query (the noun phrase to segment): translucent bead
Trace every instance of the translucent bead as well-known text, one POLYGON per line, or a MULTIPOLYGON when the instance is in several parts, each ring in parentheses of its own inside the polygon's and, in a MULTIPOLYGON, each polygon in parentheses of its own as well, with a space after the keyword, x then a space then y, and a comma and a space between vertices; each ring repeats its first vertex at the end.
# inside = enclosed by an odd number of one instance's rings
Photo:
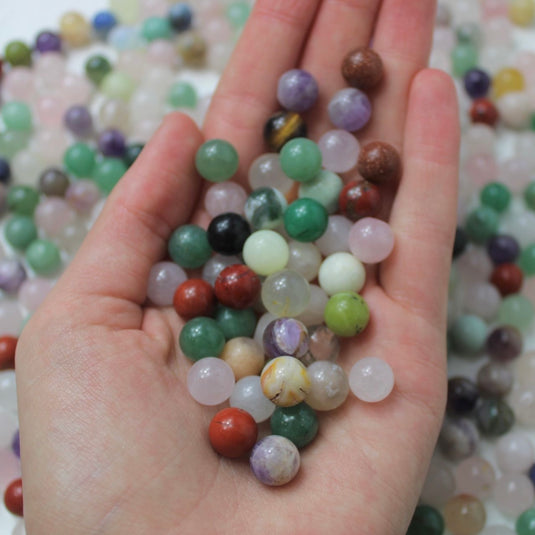
POLYGON ((308 366, 307 370, 311 383, 311 388, 305 400, 307 404, 316 410, 326 411, 333 410, 343 404, 346 399, 349 392, 349 383, 347 375, 343 369, 335 363, 324 360, 315 362, 308 366))
POLYGON ((355 136, 345 130, 330 130, 323 135, 318 142, 319 147, 323 158, 323 167, 328 170, 335 173, 344 173, 354 168, 357 162, 360 149, 360 145, 355 136))
POLYGON ((535 428, 535 385, 520 385, 513 389, 509 397, 509 403, 514 412, 517 421, 522 424, 531 428, 535 428))
POLYGON ((535 453, 529 436, 525 433, 520 431, 515 431, 507 434, 500 438, 496 445, 495 452, 498 466, 503 473, 518 473, 527 472, 535 460, 535 453))
POLYGON ((317 277, 319 268, 322 260, 321 254, 317 246, 311 243, 292 241, 289 243, 290 255, 287 268, 296 271, 305 277, 308 282, 312 281, 317 277))
POLYGON ((447 463, 435 457, 431 462, 427 474, 422 490, 420 499, 421 503, 427 504, 439 508, 443 506, 455 493, 455 478, 453 472, 447 463))
POLYGON ((327 361, 336 362, 340 352, 340 343, 339 339, 329 328, 322 324, 309 327, 309 353, 301 360, 304 362, 310 364, 317 361, 327 361))
POLYGON ((168 262, 164 261, 156 264, 151 268, 148 279, 147 294, 148 299, 157 306, 172 306, 174 293, 180 284, 187 280, 187 276, 183 269, 173 262, 168 262))
POLYGON ((103 79, 101 84, 100 89, 104 95, 111 99, 120 99, 125 101, 129 100, 135 89, 135 82, 130 76, 120 71, 112 71, 103 79))
POLYGON ((188 372, 187 379, 187 387, 191 395, 199 404, 212 406, 220 404, 227 400, 231 395, 235 384, 234 374, 231 367, 221 359, 213 357, 205 357, 195 362, 188 372))
POLYGON ((15 374, 15 370, 6 370, 0 372, 0 407, 12 413, 17 413, 17 395, 15 374))
POLYGON ((497 508, 503 513, 515 517, 533 505, 535 498, 535 492, 530 479, 525 474, 503 474, 497 481, 494 487, 493 498, 497 508))
POLYGON ((250 413, 258 424, 269 419, 273 413, 276 407, 263 393, 259 376, 247 376, 237 381, 234 387, 230 400, 230 406, 240 408, 250 413))
POLYGON ((124 50, 120 52, 116 65, 116 69, 126 74, 133 80, 138 83, 142 81, 149 66, 148 58, 144 50, 134 49, 136 50, 124 50))
MULTIPOLYGON (((264 282, 262 286, 261 295, 262 301, 267 311, 279 317, 294 317, 302 313, 306 308, 310 300, 310 289, 309 284, 305 278, 300 274, 291 270, 283 270, 270 275, 264 282)), ((274 254, 273 250, 270 251, 274 254)))
POLYGON ((480 457, 475 456, 464 460, 458 464, 455 471, 456 491, 457 493, 473 495, 481 499, 487 498, 492 492, 496 478, 494 469, 488 461, 480 457))
POLYGON ((267 325, 278 317, 268 312, 262 315, 259 319, 256 326, 253 339, 263 348, 263 335, 267 325))
POLYGON ((203 268, 202 274, 202 278, 213 286, 217 278, 223 269, 231 265, 240 264, 241 262, 240 258, 236 256, 229 256, 216 254, 209 259, 205 264, 203 268))
POLYGON ((317 325, 323 322, 325 310, 329 297, 325 291, 315 284, 310 284, 310 299, 305 311, 295 317, 307 326, 317 325))
POLYGON ((489 396, 500 397, 509 393, 513 384, 513 374, 510 367, 494 362, 489 362, 479 369, 477 377, 477 384, 481 394, 489 396))
POLYGON ((251 164, 248 177, 250 187, 253 190, 263 187, 272 187, 280 191, 284 194, 290 191, 294 184, 294 181, 287 177, 282 170, 278 154, 267 153, 260 156, 251 164))
POLYGON ((250 223, 253 230, 274 229, 282 225, 284 213, 287 207, 287 201, 281 192, 271 187, 263 187, 254 190, 247 198, 245 205, 243 209, 246 219, 250 223))
POLYGON ((36 208, 34 216, 36 223, 46 236, 51 237, 57 236, 63 228, 74 223, 76 215, 74 211, 65 200, 58 197, 50 197, 42 199, 36 208))
POLYGON ((382 261, 389 256, 394 246, 394 235, 389 225, 381 220, 373 218, 363 218, 355 223, 351 228, 349 235, 349 247, 352 254, 362 262, 367 263, 377 263, 382 261))
POLYGON ((361 400, 367 402, 379 402, 386 398, 391 392, 394 386, 394 375, 391 366, 383 360, 377 357, 364 357, 354 364, 349 374, 349 385, 354 395, 361 400))
POLYGON ((223 213, 231 212, 243 214, 243 210, 244 204, 247 198, 247 194, 243 188, 237 183, 228 181, 210 186, 205 195, 204 205, 206 210, 211 217, 215 217, 223 213))
POLYGON ((485 525, 486 519, 486 512, 484 507, 480 500, 473 496, 466 494, 460 494, 452 498, 445 504, 443 512, 447 529, 458 535, 475 535, 479 533, 485 525))
POLYGON ((353 224, 348 218, 340 215, 331 215, 328 219, 327 228, 321 237, 315 242, 322 254, 326 256, 339 252, 349 251, 348 239, 350 230, 353 224))
POLYGON ((252 233, 246 241, 243 247, 243 258, 245 263, 259 275, 270 275, 283 269, 287 265, 289 258, 289 246, 281 235, 271 230, 260 230, 252 233))
POLYGON ((509 17, 514 24, 525 27, 529 26, 533 22, 535 15, 535 5, 532 0, 512 0, 509 5, 509 17))
POLYGON ((18 296, 19 304, 24 307, 30 312, 34 312, 44 300, 54 285, 53 281, 38 277, 25 280, 19 289, 18 296))

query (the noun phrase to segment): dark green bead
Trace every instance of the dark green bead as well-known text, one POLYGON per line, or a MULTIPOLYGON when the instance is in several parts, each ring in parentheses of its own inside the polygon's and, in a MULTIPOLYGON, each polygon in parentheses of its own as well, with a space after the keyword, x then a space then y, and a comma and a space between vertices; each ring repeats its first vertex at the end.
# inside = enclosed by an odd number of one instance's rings
POLYGON ((303 198, 295 201, 289 205, 284 214, 284 224, 286 231, 291 238, 301 242, 311 242, 320 238, 324 233, 328 224, 328 214, 326 208, 313 199, 303 198))
POLYGON ((175 108, 195 108, 197 105, 197 93, 193 85, 187 82, 182 82, 174 83, 171 87, 168 94, 168 101, 171 106, 175 108))
POLYGON ((4 229, 4 234, 7 241, 11 246, 17 249, 24 250, 31 242, 37 238, 37 228, 31 216, 23 215, 15 215, 6 222, 4 229))
POLYGON ((535 243, 524 248, 521 253, 519 261, 519 265, 525 275, 530 276, 535 276, 535 243))
POLYGON ((32 216, 39 201, 39 192, 35 189, 29 186, 24 186, 13 186, 9 188, 7 196, 7 205, 9 210, 17 214, 32 216))
POLYGON ((116 158, 103 158, 96 163, 93 174, 93 178, 100 190, 107 194, 111 192, 114 187, 126 172, 127 168, 122 159, 116 158))
POLYGON ((206 231, 199 226, 190 224, 181 226, 173 232, 168 243, 168 252, 174 262, 185 268, 193 269, 201 267, 205 264, 212 254, 212 250, 208 241, 206 231))
POLYGON ((196 361, 205 357, 218 357, 222 352, 225 342, 225 337, 221 329, 215 320, 207 317, 197 317, 187 322, 183 327, 179 337, 179 342, 182 352, 191 360, 196 361))
POLYGON ((445 525, 443 518, 440 512, 433 507, 426 505, 419 505, 416 508, 409 526, 406 535, 441 535, 444 533, 445 525))
POLYGON ((124 163, 128 167, 132 166, 135 161, 143 149, 145 144, 137 143, 139 144, 132 144, 127 146, 123 158, 124 163))
POLYGON ((92 174, 96 163, 95 151, 85 143, 77 142, 66 149, 64 156, 64 164, 68 171, 77 177, 89 178, 92 174))
POLYGON ((481 202, 482 204, 495 210, 500 213, 506 210, 510 204, 511 196, 510 190, 504 185, 498 182, 494 182, 486 185, 482 190, 480 196, 481 202))
POLYGON ((535 508, 530 508, 525 511, 519 515, 516 521, 515 527, 517 535, 535 535, 535 508))
POLYGON ((86 62, 85 67, 85 71, 87 76, 94 84, 99 85, 106 75, 112 70, 112 66, 107 58, 101 55, 94 55, 89 58, 86 62))
POLYGON ((497 212, 493 209, 487 206, 480 206, 471 212, 468 216, 465 225, 465 231, 471 241, 478 244, 485 244, 493 235, 497 233, 499 222, 499 217, 497 212))
POLYGON ((301 403, 291 407, 277 407, 270 419, 271 430, 272 434, 286 437, 294 443, 298 448, 302 448, 311 442, 317 434, 319 426, 317 415, 313 409, 305 403, 301 403))
POLYGON ((535 210, 535 181, 530 183, 524 192, 524 198, 527 205, 531 210, 535 210))
POLYGON ((55 273, 61 265, 61 256, 58 248, 52 241, 37 239, 30 244, 26 250, 26 259, 28 263, 35 272, 40 275, 50 275, 55 273))
POLYGON ((227 340, 238 337, 253 337, 257 322, 257 317, 253 309, 242 309, 240 310, 222 306, 221 306, 216 309, 215 320, 223 332, 227 340))
POLYGON ((289 177, 300 182, 307 182, 313 179, 321 169, 322 161, 322 154, 317 144, 311 140, 306 138, 296 138, 287 142, 282 148, 280 154, 280 162, 283 172, 289 177))
POLYGON ((30 66, 32 62, 32 53, 30 48, 24 42, 20 41, 11 41, 6 47, 4 56, 5 60, 13 66, 30 66))
POLYGON ((489 398, 481 400, 476 408, 475 413, 476 422, 479 430, 484 437, 497 437, 505 434, 511 429, 515 422, 515 418, 514 413, 510 407, 503 401, 499 399, 489 398))
POLYGON ((237 151, 229 142, 219 139, 213 139, 204 143, 198 150, 195 158, 195 162, 197 170, 202 177, 212 182, 221 182, 231 178, 237 171, 239 164, 239 157, 237 151))

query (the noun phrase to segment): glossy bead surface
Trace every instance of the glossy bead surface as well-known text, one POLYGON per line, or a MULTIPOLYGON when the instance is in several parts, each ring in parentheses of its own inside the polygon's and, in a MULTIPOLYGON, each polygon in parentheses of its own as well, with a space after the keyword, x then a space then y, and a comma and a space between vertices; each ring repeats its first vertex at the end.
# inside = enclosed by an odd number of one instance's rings
POLYGON ((366 275, 365 269, 362 263, 354 256, 345 252, 340 252, 329 256, 324 259, 319 269, 318 278, 319 283, 322 289, 330 296, 344 292, 353 292, 358 293, 364 286, 366 275))
POLYGON ((353 87, 364 91, 368 91, 376 87, 383 77, 383 63, 380 56, 373 49, 366 47, 360 47, 349 52, 344 58, 342 64, 342 74, 348 84, 353 87))
POLYGON ((77 177, 90 177, 95 166, 95 151, 87 145, 83 143, 75 143, 68 148, 64 156, 64 164, 68 171, 77 177))
POLYGON ((96 55, 89 57, 85 64, 85 72, 87 76, 94 84, 98 85, 104 78, 112 69, 112 67, 108 59, 101 55, 96 55))
POLYGON ((482 319, 477 316, 469 314, 465 314, 457 317, 450 329, 450 335, 453 346, 455 350, 462 354, 475 354, 483 349, 487 335, 487 325, 482 319))
POLYGON ((271 275, 266 279, 262 285, 261 294, 262 302, 267 310, 278 317, 295 317, 302 313, 308 306, 310 299, 310 286, 306 279, 300 274, 291 270, 282 270, 271 275))
POLYGON ((387 143, 379 141, 374 141, 362 146, 359 156, 357 168, 360 174, 364 179, 377 184, 387 183, 396 180, 399 176, 401 169, 401 160, 398 151, 391 145, 387 143))
POLYGON ((350 389, 356 397, 363 401, 371 403, 379 402, 385 399, 391 392, 394 386, 394 375, 392 369, 388 363, 381 359, 376 357, 364 357, 356 362, 352 367, 348 376, 350 389))
POLYGON ((488 437, 497 437, 505 434, 511 429, 515 422, 515 415, 510 406, 501 400, 488 398, 489 399, 482 399, 475 411, 475 417, 478 428, 482 435, 488 437))
POLYGON ((219 305, 216 309, 214 318, 223 332, 227 340, 237 337, 252 337, 254 333, 257 321, 257 317, 255 312, 252 308, 238 309, 219 305))
POLYGON ((485 244, 493 235, 497 233, 499 221, 498 214, 495 210, 487 206, 480 206, 474 210, 469 214, 465 223, 465 229, 470 240, 478 244, 485 244))
POLYGON ((260 188, 269 187, 274 188, 285 196, 294 186, 295 182, 285 175, 280 165, 280 158, 278 154, 272 153, 267 153, 260 156, 254 160, 249 169, 248 178, 250 187, 253 191, 260 188))
POLYGON ((302 242, 311 242, 320 238, 326 230, 328 223, 328 214, 326 209, 318 202, 309 198, 296 199, 297 200, 290 204, 284 213, 284 222, 285 230, 292 239, 302 242))
POLYGON ((314 105, 318 97, 318 86, 316 81, 310 73, 301 69, 291 69, 283 74, 278 81, 277 96, 280 105, 287 110, 300 113, 308 110, 314 105))
POLYGON ((338 175, 322 168, 311 181, 300 184, 298 192, 299 198, 307 198, 312 199, 320 203, 330 215, 338 210, 338 201, 340 193, 343 187, 343 181, 338 175))
POLYGON ((313 179, 321 168, 322 162, 322 157, 320 149, 316 143, 304 137, 300 137, 288 141, 282 148, 280 154, 280 164, 282 169, 286 175, 294 180, 301 182, 307 182, 313 179))
POLYGON ((318 146, 322 154, 322 162, 324 169, 336 173, 344 173, 349 171, 356 166, 360 150, 360 145, 355 136, 345 130, 331 130, 322 135, 318 142, 318 146))
POLYGON ((519 330, 524 331, 528 329, 532 323, 534 318, 534 306, 525 296, 518 294, 511 294, 503 299, 498 312, 498 321, 503 324, 510 325, 517 327, 519 330))
POLYGON ((70 182, 66 174, 60 170, 55 168, 47 168, 39 176, 38 184, 40 192, 48 196, 54 196, 63 197, 68 189, 70 182))
POLYGON ((269 361, 265 366, 261 374, 261 385, 265 396, 279 407, 288 407, 296 405, 304 400, 309 391, 311 386, 307 371, 303 364, 296 358, 289 356, 282 356, 269 361))
POLYGON ((473 496, 466 494, 461 494, 454 497, 445 504, 443 512, 446 528, 457 535, 475 535, 483 529, 486 521, 486 512, 484 507, 480 500, 473 496))
POLYGON ((157 306, 169 306, 173 304, 173 297, 175 292, 179 285, 183 283, 188 278, 183 269, 173 262, 157 262, 151 269, 148 280, 147 293, 148 299, 157 306))
POLYGON ((205 63, 207 47, 206 42, 199 33, 193 30, 189 30, 180 33, 177 42, 177 49, 185 64, 192 67, 202 67, 205 63))
POLYGON ((512 326, 498 326, 490 332, 486 341, 486 350, 490 357, 502 363, 506 363, 516 358, 521 354, 523 347, 523 337, 519 330, 512 326))
POLYGON ((339 201, 340 212, 352 221, 356 221, 365 217, 373 217, 377 215, 381 208, 381 196, 379 188, 370 182, 362 181, 351 181, 341 190, 339 201))
POLYGON ((479 123, 485 124, 491 127, 494 127, 498 121, 499 115, 498 111, 492 101, 486 98, 480 98, 473 101, 470 111, 470 116, 472 123, 478 124, 479 123))
POLYGON ((311 363, 317 361, 328 361, 335 362, 338 358, 340 350, 340 342, 337 336, 326 326, 322 324, 318 324, 309 328, 309 352, 304 360, 311 363))
POLYGON ((349 235, 349 247, 352 254, 362 262, 372 264, 381 262, 390 255, 394 247, 394 235, 390 225, 382 220, 370 217, 366 217, 359 220, 352 226, 349 235))
POLYGON ((342 368, 333 362, 323 360, 314 362, 307 367, 307 371, 310 379, 311 385, 310 391, 305 399, 306 403, 315 410, 324 411, 334 410, 344 403, 349 393, 349 383, 348 376, 342 368))
POLYGON ((202 177, 212 182, 219 182, 230 179, 236 173, 239 163, 239 159, 237 151, 229 142, 219 139, 213 139, 204 143, 198 150, 195 158, 195 162, 197 170, 202 177))
POLYGON ((204 206, 209 216, 214 217, 227 213, 243 214, 244 204, 247 198, 247 194, 244 188, 235 182, 227 181, 220 183, 216 183, 210 186, 206 192, 204 200, 204 206))
POLYGON ((13 215, 6 223, 4 227, 4 236, 9 244, 16 249, 24 250, 31 242, 37 238, 37 228, 33 220, 30 216, 20 215, 13 215))
POLYGON ((352 292, 343 292, 332 296, 327 303, 325 310, 325 322, 328 328, 334 333, 339 336, 346 337, 350 337, 360 333, 365 329, 369 321, 370 314, 368 306, 364 300, 359 294, 352 292))
POLYGON ((220 358, 228 364, 232 368, 236 381, 245 377, 258 375, 264 366, 265 362, 265 357, 261 347, 251 338, 243 337, 236 337, 227 341, 220 356, 220 358))
POLYGON ((179 338, 180 350, 191 360, 197 361, 206 357, 218 357, 224 348, 225 342, 224 334, 214 319, 203 317, 197 317, 187 322, 183 327, 180 333, 179 338))
POLYGON ((173 260, 182 267, 187 268, 199 268, 205 264, 212 254, 212 250, 207 238, 206 231, 198 226, 190 224, 191 225, 184 225, 175 230, 171 236, 168 243, 168 250, 169 254, 173 260))
POLYGON ((436 509, 428 505, 418 505, 413 514, 411 521, 407 530, 406 535, 442 535, 444 532, 444 521, 440 512, 436 509))
POLYGON ((273 435, 283 436, 292 441, 297 448, 303 448, 313 440, 318 432, 319 424, 317 416, 314 410, 305 403, 300 403, 291 407, 277 407, 271 417, 270 421, 271 431, 273 435))
POLYGON ((22 481, 19 477, 19 479, 14 480, 9 484, 4 493, 4 503, 7 509, 13 514, 19 516, 23 517, 23 500, 22 481))
POLYGON ((31 49, 24 42, 20 41, 10 41, 6 46, 4 53, 4 58, 12 67, 21 66, 30 66, 32 62, 31 49))
POLYGON ((246 411, 251 414, 257 423, 263 422, 270 418, 276 407, 264 394, 262 390, 260 377, 255 375, 244 377, 237 381, 229 401, 231 407, 237 407, 246 411))
POLYGON ((531 506, 533 505, 535 498, 535 493, 533 485, 528 477, 524 474, 512 473, 504 473, 496 482, 493 493, 493 500, 498 510, 507 515, 516 517, 531 506))
POLYGON ((495 471, 492 465, 486 460, 480 457, 474 456, 460 462, 457 466, 455 471, 456 487, 456 492, 459 493, 472 495, 482 499, 488 498, 494 486, 496 479, 495 471))
POLYGON ((524 473, 528 471, 535 461, 535 452, 530 437, 527 433, 520 431, 514 431, 503 436, 496 442, 495 453, 498 466, 503 473, 524 473))
POLYGON ((459 416, 467 415, 473 411, 479 398, 479 393, 476 383, 465 377, 451 377, 448 381, 447 409, 449 413, 459 416))
POLYGON ((341 215, 331 215, 328 219, 327 227, 324 233, 316 242, 316 244, 323 255, 327 256, 336 252, 349 251, 348 238, 352 223, 349 219, 341 215))
POLYGON ((510 263, 514 262, 518 257, 520 253, 520 247, 517 241, 513 236, 503 234, 499 234, 492 237, 487 244, 487 251, 494 264, 510 263))
POLYGON ((283 269, 287 265, 289 258, 289 247, 285 239, 279 234, 271 230, 259 230, 251 234, 244 244, 242 254, 245 263, 258 274, 267 276, 283 269))
POLYGON ((265 142, 272 151, 279 152, 288 141, 298 138, 305 138, 307 135, 307 128, 306 124, 302 118, 298 113, 289 111, 282 111, 276 113, 269 118, 265 124, 263 133, 265 142))
POLYGON ((449 464, 435 456, 431 461, 421 493, 421 502, 440 509, 455 493, 455 478, 449 464))
POLYGON ((521 72, 517 69, 509 67, 506 67, 497 72, 493 78, 492 83, 493 94, 497 99, 508 93, 522 91, 525 86, 525 81, 521 72))
POLYGON ((177 287, 173 297, 173 305, 177 313, 183 318, 188 319, 200 316, 211 316, 215 307, 215 297, 213 288, 209 283, 201 279, 190 279, 183 282, 177 287))
POLYGON ((41 275, 52 275, 58 270, 61 265, 61 256, 58 248, 53 242, 42 239, 36 239, 26 248, 26 259, 28 263, 35 272, 41 275))
POLYGON ((516 264, 510 263, 503 263, 496 266, 491 274, 490 281, 499 291, 502 296, 506 296, 518 293, 522 286, 524 278, 522 270, 516 264))
POLYGON ((455 419, 446 418, 443 422, 438 441, 438 445, 442 454, 449 460, 456 461, 468 458, 474 455, 479 445, 479 433, 475 424, 470 420, 466 418, 453 418, 455 419))
POLYGON ((369 122, 372 112, 371 104, 366 94, 355 88, 347 88, 339 91, 335 94, 329 103, 328 108, 329 117, 332 123, 338 128, 353 132, 360 130, 369 122))
POLYGON ((477 375, 477 383, 479 391, 485 396, 500 397, 509 393, 513 385, 513 381, 514 379, 512 371, 509 367, 496 362, 489 362, 480 368, 477 375))
POLYGON ((256 442, 258 433, 257 424, 251 415, 242 409, 236 408, 227 408, 218 412, 213 418, 209 427, 209 439, 212 446, 216 452, 225 457, 232 458, 238 458, 244 455, 250 451, 256 442))
POLYGON ((11 336, 5 335, 0 337, 0 370, 14 369, 15 365, 15 354, 18 338, 11 336))
POLYGON ((71 10, 63 15, 60 20, 60 30, 61 36, 71 47, 80 47, 89 43, 90 39, 90 26, 87 20, 79 13, 71 10))
POLYGON ((203 405, 213 406, 222 403, 228 399, 232 393, 235 382, 234 375, 230 366, 219 358, 207 357, 196 361, 187 373, 187 388, 192 397, 199 403, 203 405))
POLYGON ((278 318, 267 325, 264 331, 263 338, 263 345, 265 353, 268 358, 275 358, 281 356, 292 356, 299 359, 305 355, 308 350, 308 331, 304 324, 293 318, 278 318))
POLYGON ((491 81, 490 76, 484 70, 475 68, 467 71, 464 76, 464 86, 467 93, 472 99, 485 97, 490 89, 491 81))
POLYGON ((293 241, 289 243, 290 257, 286 268, 296 271, 305 277, 306 280, 310 282, 316 278, 318 273, 319 267, 322 261, 322 257, 317 246, 311 243, 293 241))
POLYGON ((252 269, 245 265, 241 264, 236 264, 227 267, 221 271, 215 282, 214 287, 215 294, 220 303, 233 308, 242 309, 251 307, 256 300, 260 292, 261 287, 261 283, 259 278, 252 269))
POLYGON ((249 222, 254 230, 269 229, 273 229, 279 226, 283 220, 283 215, 287 205, 286 199, 279 191, 271 187, 262 187, 253 191, 247 198, 244 208, 245 217, 249 222))
POLYGON ((250 463, 252 471, 259 481, 270 486, 280 486, 289 482, 296 476, 300 466, 300 458, 298 449, 292 442, 284 437, 273 435, 270 435, 260 440, 254 447, 250 457, 250 463))
POLYGON ((519 515, 519 517, 517 518, 515 526, 517 535, 535 535, 535 508, 531 507, 533 508, 528 509, 519 515))
POLYGON ((8 191, 7 196, 7 206, 9 210, 17 214, 30 216, 34 214, 35 209, 39 201, 39 193, 33 188, 28 186, 24 186, 11 186, 8 191))
POLYGON ((124 163, 121 159, 112 157, 106 157, 101 160, 97 161, 93 175, 93 179, 101 191, 106 194, 110 193, 118 182, 127 171, 126 165, 124 163))
POLYGON ((236 213, 228 212, 219 215, 213 218, 208 227, 207 232, 207 238, 212 250, 220 254, 229 255, 235 255, 241 253, 244 244, 251 232, 249 224, 243 217, 236 213))

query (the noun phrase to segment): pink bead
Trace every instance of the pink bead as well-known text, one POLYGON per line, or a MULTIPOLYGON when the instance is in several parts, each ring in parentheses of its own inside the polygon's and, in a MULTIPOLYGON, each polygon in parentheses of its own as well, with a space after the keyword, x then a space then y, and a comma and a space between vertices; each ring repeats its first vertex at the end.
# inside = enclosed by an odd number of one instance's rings
POLYGON ((172 68, 176 66, 178 61, 175 49, 171 41, 161 39, 157 39, 150 43, 147 48, 147 55, 150 62, 159 65, 166 66, 172 68))
POLYGON ((213 45, 217 43, 225 43, 231 40, 232 34, 232 29, 227 19, 219 17, 213 17, 203 22, 201 29, 202 36, 208 44, 213 45))
POLYGON ((386 398, 391 392, 394 386, 394 375, 391 366, 383 360, 377 357, 364 357, 354 364, 349 374, 349 385, 354 395, 361 400, 367 402, 379 402, 386 398))
POLYGON ((501 17, 496 17, 486 23, 484 29, 485 43, 491 46, 503 46, 510 47, 512 44, 513 30, 513 26, 507 18, 501 17))
POLYGON ((18 298, 20 304, 31 312, 34 312, 40 305, 46 297, 54 284, 51 280, 38 277, 34 278, 28 279, 24 281, 19 289, 18 298))
POLYGON ((5 489, 13 480, 21 477, 20 461, 12 451, 11 448, 7 449, 0 449, 0 488, 5 489))
POLYGON ((349 248, 352 254, 362 262, 372 264, 379 263, 388 257, 392 252, 394 245, 394 235, 390 226, 385 222, 375 218, 367 217, 356 222, 351 228, 349 235, 349 248))
POLYGON ((235 382, 234 374, 231 367, 222 359, 213 357, 207 357, 199 360, 193 364, 188 373, 187 378, 187 384, 188 390, 193 398, 199 403, 203 405, 213 406, 224 402, 231 396, 235 382))
POLYGON ((520 474, 505 474, 498 480, 495 485, 493 494, 494 502, 499 510, 505 514, 515 517, 532 506, 535 498, 535 493, 532 482, 526 475, 520 474))
POLYGON ((457 266, 460 278, 464 281, 469 282, 478 282, 482 280, 488 280, 493 269, 493 265, 486 251, 481 247, 472 246, 457 260, 457 266))
POLYGON ((89 81, 85 77, 70 73, 64 76, 58 91, 58 96, 63 99, 67 107, 77 104, 85 104, 89 102, 93 89, 89 81))
POLYGON ((438 458, 434 458, 431 462, 421 493, 421 502, 440 509, 456 492, 456 487, 454 475, 449 465, 438 458))
POLYGON ((101 194, 99 189, 95 182, 89 179, 79 179, 70 184, 65 194, 65 199, 74 210, 81 214, 88 214, 101 197, 101 194))
POLYGON ((235 182, 222 182, 210 186, 206 193, 204 203, 205 208, 208 214, 212 217, 228 212, 234 212, 239 214, 243 214, 244 204, 247 199, 247 194, 244 188, 235 182))
POLYGON ((342 252, 349 251, 349 247, 348 243, 349 233, 353 224, 350 220, 343 216, 339 215, 333 215, 328 217, 328 225, 326 230, 319 240, 315 242, 323 255, 327 256, 337 252, 342 252))
POLYGON ((117 62, 116 69, 128 75, 134 80, 138 82, 142 79, 149 64, 145 52, 140 50, 128 50, 120 52, 117 62))
POLYGON ((43 230, 47 237, 56 237, 64 227, 71 225, 74 221, 76 216, 74 211, 64 199, 57 197, 44 197, 39 203, 35 211, 35 221, 38 227, 43 230))
POLYGON ((491 494, 495 481, 495 471, 491 464, 486 460, 480 457, 471 457, 464 460, 458 464, 455 471, 456 489, 457 494, 463 493, 472 495, 484 500, 491 494))
POLYGON ((498 441, 495 447, 496 458, 498 466, 503 473, 518 473, 527 472, 535 461, 535 453, 529 435, 520 431, 515 431, 502 436, 498 441))
POLYGON ((328 170, 337 173, 343 173, 352 169, 356 166, 360 150, 360 145, 354 135, 344 130, 332 130, 325 133, 320 139, 318 143, 323 159, 323 167, 328 170))
POLYGON ((52 95, 47 95, 38 98, 36 106, 36 112, 37 118, 40 124, 46 127, 51 127, 58 128, 62 126, 63 122, 63 118, 65 111, 65 105, 60 99, 52 95))
POLYGON ((513 193, 521 194, 530 183, 532 179, 530 167, 527 161, 521 158, 518 157, 505 160, 500 166, 500 176, 502 181, 510 188, 513 193))
POLYGON ((483 19, 489 19, 499 17, 508 17, 508 5, 507 0, 483 0, 481 6, 483 19))
POLYGON ((14 67, 7 72, 3 77, 1 86, 3 99, 7 101, 10 100, 15 100, 27 102, 31 102, 34 97, 35 88, 34 83, 34 76, 30 68, 26 67, 14 67))
POLYGON ((38 56, 34 62, 35 82, 36 92, 41 95, 52 95, 59 87, 65 73, 66 67, 66 63, 62 54, 58 53, 47 53, 38 56))
POLYGON ((498 178, 498 166, 493 155, 491 154, 475 154, 475 155, 468 157, 463 166, 463 171, 473 184, 478 187, 482 187, 488 183, 496 181, 498 178))
POLYGON ((162 17, 166 16, 168 7, 169 4, 164 0, 140 0, 140 4, 141 16, 143 19, 155 16, 162 17))
POLYGON ((173 303, 173 296, 178 286, 187 280, 187 276, 183 269, 174 262, 163 261, 156 264, 151 268, 148 279, 147 294, 148 299, 154 304, 158 306, 171 306, 173 303))
POLYGON ((248 176, 249 184, 252 190, 264 187, 273 187, 285 194, 293 188, 294 182, 285 175, 281 168, 278 154, 267 153, 258 157, 251 165, 248 176))

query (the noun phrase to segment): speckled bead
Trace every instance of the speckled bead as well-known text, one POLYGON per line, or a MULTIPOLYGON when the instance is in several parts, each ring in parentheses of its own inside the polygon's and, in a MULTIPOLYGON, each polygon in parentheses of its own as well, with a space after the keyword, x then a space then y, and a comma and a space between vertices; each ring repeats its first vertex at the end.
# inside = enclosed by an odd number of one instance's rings
POLYGON ((253 473, 260 482, 270 486, 281 486, 291 481, 296 475, 299 470, 300 464, 300 458, 298 449, 291 441, 284 437, 276 435, 269 435, 259 441, 253 448, 250 458, 250 465, 253 473))
POLYGON ((383 76, 383 63, 380 56, 373 49, 366 47, 360 47, 346 54, 342 64, 342 74, 346 81, 349 85, 363 91, 368 91, 376 87, 380 82, 383 76))
POLYGON ((296 405, 304 400, 309 392, 311 387, 310 379, 304 365, 296 358, 289 356, 282 356, 274 359, 267 363, 261 374, 261 385, 265 396, 278 406, 284 407, 288 407, 296 405))

